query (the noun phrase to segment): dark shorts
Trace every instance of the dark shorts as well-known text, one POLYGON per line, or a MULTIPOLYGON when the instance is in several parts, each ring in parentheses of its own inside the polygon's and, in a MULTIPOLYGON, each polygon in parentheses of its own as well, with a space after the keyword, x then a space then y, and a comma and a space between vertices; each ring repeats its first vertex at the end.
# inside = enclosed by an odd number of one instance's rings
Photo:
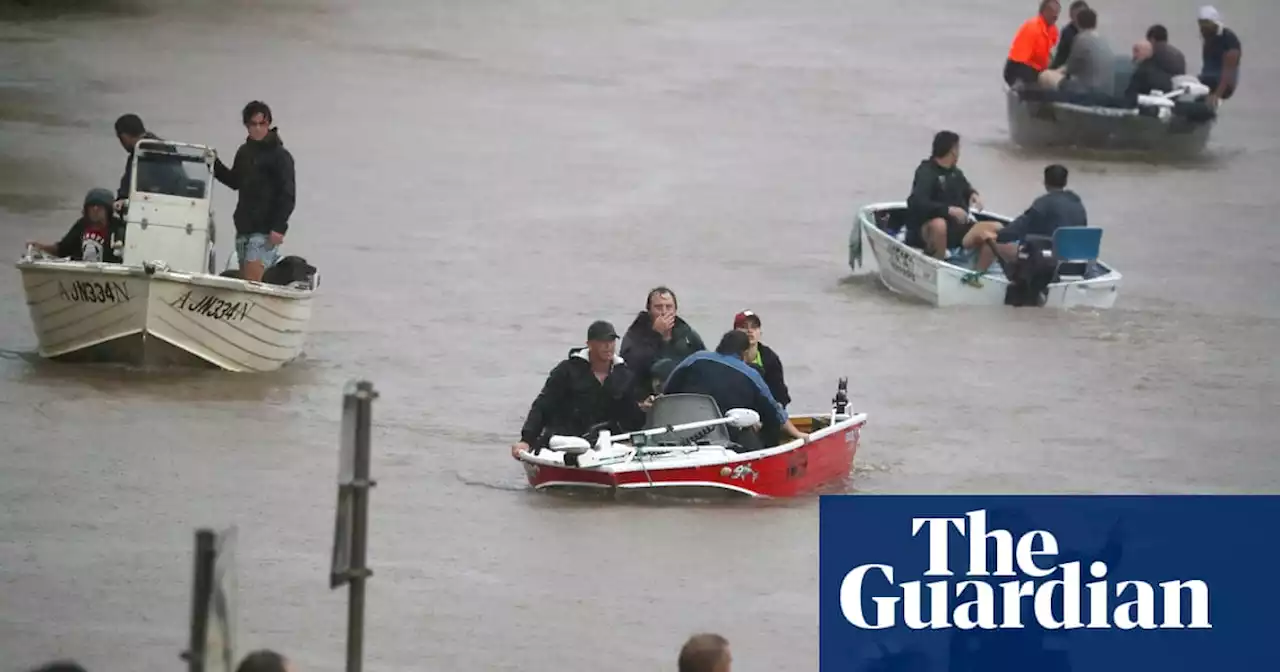
MULTIPOLYGON (((1219 83, 1219 77, 1210 75, 1201 76, 1200 78, 1201 83, 1208 87, 1210 92, 1215 91, 1219 83)), ((1235 87, 1233 84, 1223 92, 1222 99, 1225 100, 1230 99, 1234 93, 1235 87)))
POLYGON ((1040 73, 1034 68, 1026 64, 1017 62, 1007 59, 1003 74, 1004 80, 1008 85, 1012 87, 1016 81, 1021 81, 1027 84, 1037 84, 1040 73))
MULTIPOLYGON (((943 217, 946 223, 947 239, 947 249, 961 247, 964 237, 973 226, 969 221, 961 222, 949 215, 943 217)), ((923 230, 926 222, 914 227, 908 228, 905 242, 910 246, 928 251, 925 243, 923 230)))

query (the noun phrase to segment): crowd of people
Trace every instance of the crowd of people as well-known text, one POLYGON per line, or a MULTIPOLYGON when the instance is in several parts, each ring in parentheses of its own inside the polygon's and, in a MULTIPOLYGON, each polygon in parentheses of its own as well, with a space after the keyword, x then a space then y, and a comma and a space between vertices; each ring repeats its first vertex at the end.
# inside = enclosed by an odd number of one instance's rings
MULTIPOLYGON (((1041 0, 1038 14, 1021 25, 1012 42, 1004 69, 1004 81, 1011 87, 1028 88, 1131 98, 1156 92, 1168 92, 1175 89, 1174 78, 1187 75, 1186 59, 1180 50, 1170 43, 1168 29, 1159 23, 1149 27, 1144 38, 1133 45, 1131 51, 1133 69, 1125 83, 1117 74, 1118 59, 1109 41, 1099 29, 1099 12, 1083 0, 1077 0, 1069 5, 1069 23, 1059 32, 1057 24, 1061 11, 1060 0, 1041 0)), ((1226 26, 1220 12, 1212 6, 1200 7, 1197 20, 1202 42, 1202 65, 1197 79, 1210 90, 1207 102, 1213 107, 1233 96, 1239 80, 1242 46, 1237 34, 1226 26)))
POLYGON ((808 438, 788 418, 786 408, 791 401, 781 360, 775 351, 761 342, 761 317, 749 309, 735 315, 732 329, 724 333, 714 351, 708 351, 697 331, 679 315, 676 293, 663 285, 649 291, 644 310, 640 311, 621 339, 611 323, 599 319, 587 329, 585 345, 570 349, 566 358, 552 369, 529 411, 517 441, 510 449, 514 458, 523 450, 536 454, 555 435, 584 436, 594 428, 605 427, 618 434, 643 428, 656 398, 662 394, 696 393, 711 396, 723 412, 731 408, 751 408, 759 413, 762 421, 755 428, 729 429, 737 451, 746 452, 777 444, 783 434, 794 439, 808 438))
MULTIPOLYGON (((292 154, 283 146, 269 106, 262 101, 252 101, 243 108, 241 117, 248 136, 237 151, 230 168, 217 158, 214 165, 214 177, 239 195, 233 218, 236 230, 235 247, 240 269, 234 275, 252 281, 262 281, 265 272, 280 260, 279 249, 283 243, 296 202, 295 172, 292 154)), ((28 241, 30 246, 56 257, 88 262, 121 263, 126 230, 122 215, 126 211, 132 186, 135 148, 140 140, 163 140, 147 129, 139 115, 130 113, 119 116, 114 127, 118 141, 127 154, 125 168, 113 199, 110 189, 92 188, 84 199, 81 215, 58 243, 28 241)), ((181 168, 173 164, 159 164, 155 170, 181 173, 181 168)))

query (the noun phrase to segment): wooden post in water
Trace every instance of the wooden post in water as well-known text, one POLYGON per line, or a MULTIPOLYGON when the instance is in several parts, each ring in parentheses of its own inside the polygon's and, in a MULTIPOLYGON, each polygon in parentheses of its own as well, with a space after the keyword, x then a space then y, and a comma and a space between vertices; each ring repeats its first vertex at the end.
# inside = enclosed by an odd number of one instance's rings
POLYGON ((359 381, 348 385, 344 393, 338 481, 338 494, 334 542, 330 581, 331 589, 336 589, 344 584, 349 585, 349 603, 346 672, 361 672, 362 667, 366 579, 373 574, 366 566, 368 501, 368 491, 376 484, 370 477, 370 432, 372 416, 372 402, 378 395, 369 381, 359 381))

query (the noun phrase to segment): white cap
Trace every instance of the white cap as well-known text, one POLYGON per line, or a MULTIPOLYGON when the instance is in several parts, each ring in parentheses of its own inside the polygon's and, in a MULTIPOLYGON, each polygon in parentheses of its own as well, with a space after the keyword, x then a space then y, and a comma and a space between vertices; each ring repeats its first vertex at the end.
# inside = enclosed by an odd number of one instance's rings
POLYGON ((1206 20, 1216 22, 1221 22, 1221 16, 1215 7, 1207 5, 1201 7, 1198 14, 1198 18, 1201 20, 1206 20))

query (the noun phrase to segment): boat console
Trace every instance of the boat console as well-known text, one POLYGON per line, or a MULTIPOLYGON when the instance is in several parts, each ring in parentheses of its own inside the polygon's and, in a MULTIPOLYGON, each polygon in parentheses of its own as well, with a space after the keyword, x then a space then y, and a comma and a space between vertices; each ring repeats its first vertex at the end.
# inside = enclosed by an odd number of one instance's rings
POLYGON ((210 187, 213 176, 214 154, 210 148, 201 145, 146 139, 138 140, 134 151, 130 189, 125 216, 126 228, 123 261, 124 265, 150 267, 160 263, 172 271, 214 274, 215 229, 210 187))

